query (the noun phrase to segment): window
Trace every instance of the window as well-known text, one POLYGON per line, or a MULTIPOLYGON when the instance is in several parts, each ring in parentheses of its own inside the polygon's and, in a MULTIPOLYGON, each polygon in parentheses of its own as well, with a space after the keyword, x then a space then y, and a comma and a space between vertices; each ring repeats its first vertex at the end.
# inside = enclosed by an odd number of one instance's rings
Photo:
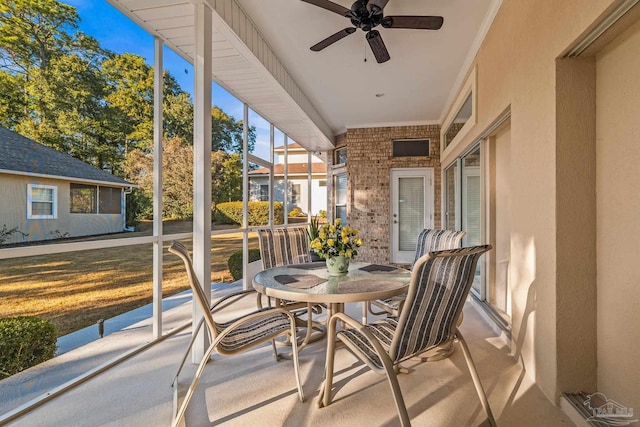
POLYGON ((259 190, 259 201, 269 201, 269 185, 267 184, 261 184, 259 190))
POLYGON ((347 148, 345 147, 341 147, 343 148, 336 149, 334 153, 334 160, 335 160, 334 164, 338 165, 341 164, 345 164, 347 161, 347 148))
POLYGON ((430 139, 405 139, 403 140, 393 140, 393 149, 392 153, 393 157, 405 157, 430 156, 430 139))
POLYGON ((446 208, 445 213, 445 228, 451 230, 459 230, 461 227, 457 224, 456 205, 459 205, 459 201, 457 201, 457 196, 459 192, 458 165, 457 161, 445 170, 445 204, 446 208))
POLYGON ((97 214, 97 186, 71 183, 70 186, 70 213, 80 213, 97 214))
MULTIPOLYGON (((481 146, 478 144, 465 154, 460 157, 445 170, 445 226, 449 229, 466 231, 463 241, 461 246, 472 246, 482 244, 483 240, 482 233, 482 226, 484 219, 482 207, 482 186, 481 165, 482 155, 481 146)), ((472 286, 472 291, 478 298, 482 298, 483 290, 482 275, 483 263, 479 262, 476 268, 476 273, 472 286)))
POLYGON ((57 219, 57 186, 30 184, 27 185, 27 219, 57 219))
POLYGON ((472 115, 472 93, 469 94, 463 104, 458 111, 452 122, 449 125, 444 135, 444 141, 445 147, 448 147, 471 117, 472 115))
POLYGON ((300 205, 301 201, 301 185, 299 184, 292 184, 290 185, 291 193, 291 207, 296 207, 300 205))
POLYGON ((109 187, 105 187, 99 186, 99 214, 121 214, 121 196, 122 190, 119 188, 109 187))
POLYGON ((476 123, 477 119, 476 108, 477 108, 476 73, 476 69, 474 68, 461 89, 456 101, 452 104, 451 108, 444 121, 441 130, 441 150, 443 153, 447 152, 449 147, 458 144, 476 123))
POLYGON ((343 224, 347 224, 347 211, 346 207, 347 201, 347 174, 340 174, 335 177, 335 219, 341 218, 343 224))

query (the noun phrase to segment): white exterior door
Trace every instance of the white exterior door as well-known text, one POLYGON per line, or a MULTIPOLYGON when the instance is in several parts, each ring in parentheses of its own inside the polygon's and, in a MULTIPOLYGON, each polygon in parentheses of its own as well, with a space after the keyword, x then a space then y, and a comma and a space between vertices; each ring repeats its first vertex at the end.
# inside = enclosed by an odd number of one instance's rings
POLYGON ((433 168, 413 168, 409 169, 391 169, 391 253, 390 258, 392 263, 413 263, 419 233, 424 229, 433 227, 433 201, 434 197, 433 180, 433 168))

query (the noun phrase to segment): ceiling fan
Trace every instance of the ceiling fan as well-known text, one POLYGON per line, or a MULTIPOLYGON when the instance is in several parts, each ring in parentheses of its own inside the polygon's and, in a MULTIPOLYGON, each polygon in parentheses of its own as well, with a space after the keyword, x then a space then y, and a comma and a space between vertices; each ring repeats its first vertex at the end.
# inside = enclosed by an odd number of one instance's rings
POLYGON ((439 16, 384 16, 384 9, 389 0, 356 0, 349 9, 328 0, 301 0, 303 1, 341 15, 351 20, 352 27, 348 27, 335 33, 311 47, 311 51, 320 51, 347 36, 354 33, 359 28, 366 33, 366 38, 378 63, 383 63, 389 60, 390 56, 379 32, 373 28, 380 25, 384 28, 417 29, 439 30, 443 23, 443 17, 439 16))

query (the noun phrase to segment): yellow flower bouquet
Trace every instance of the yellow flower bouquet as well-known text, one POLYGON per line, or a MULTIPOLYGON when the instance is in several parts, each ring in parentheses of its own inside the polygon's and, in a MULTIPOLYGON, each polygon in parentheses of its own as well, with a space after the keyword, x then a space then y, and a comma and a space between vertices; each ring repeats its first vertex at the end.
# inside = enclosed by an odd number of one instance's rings
POLYGON ((334 224, 325 224, 319 227, 318 237, 313 240, 310 244, 311 249, 324 259, 329 259, 335 257, 344 257, 350 259, 354 258, 358 253, 357 248, 361 247, 363 243, 362 239, 358 237, 358 230, 347 226, 342 226, 341 219, 337 218, 334 224))

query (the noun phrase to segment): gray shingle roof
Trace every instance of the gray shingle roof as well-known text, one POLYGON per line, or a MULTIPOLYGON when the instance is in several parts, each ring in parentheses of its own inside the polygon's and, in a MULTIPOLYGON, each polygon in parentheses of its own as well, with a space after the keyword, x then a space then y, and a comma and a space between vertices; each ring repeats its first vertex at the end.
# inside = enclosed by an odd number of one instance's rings
POLYGON ((34 174, 69 178, 70 181, 76 179, 82 181, 86 180, 112 183, 121 186, 132 185, 126 181, 105 171, 99 169, 63 153, 57 151, 0 126, 0 170, 11 171, 23 174, 34 174))

